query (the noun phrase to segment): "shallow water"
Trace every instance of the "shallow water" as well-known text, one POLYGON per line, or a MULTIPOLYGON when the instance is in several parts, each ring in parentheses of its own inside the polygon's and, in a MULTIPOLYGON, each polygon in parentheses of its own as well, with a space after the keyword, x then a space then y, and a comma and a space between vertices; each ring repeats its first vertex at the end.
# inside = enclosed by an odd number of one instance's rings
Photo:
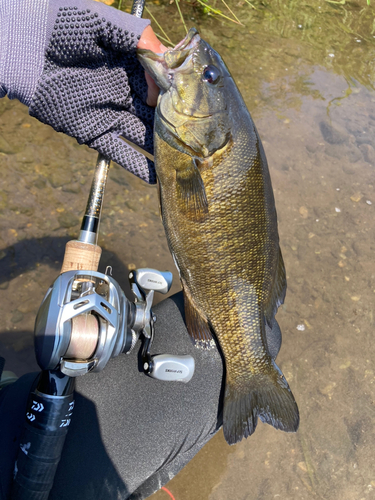
MULTIPOLYGON (((375 111, 374 68, 375 54, 374 9, 363 0, 342 5, 325 2, 253 2, 255 10, 245 3, 230 3, 245 27, 200 14, 196 8, 184 6, 188 24, 195 25, 228 64, 259 130, 269 163, 278 214, 280 239, 287 272, 288 286, 286 300, 277 317, 283 333, 283 343, 278 360, 298 402, 302 421, 297 434, 287 435, 261 423, 252 437, 231 448, 225 443, 221 431, 167 487, 178 500, 216 500, 321 499, 362 500, 375 498, 374 342, 375 265, 374 260, 375 111)), ((36 368, 32 345, 33 321, 43 295, 58 273, 66 241, 77 236, 97 154, 30 118, 24 106, 4 99, 0 103, 0 266, 1 354, 7 358, 7 367, 19 375, 36 368)), ((159 216, 156 190, 112 164, 106 194, 99 243, 103 248, 102 269, 112 264, 114 277, 124 286, 130 265, 174 270, 175 278, 172 292, 179 290, 178 277, 168 250, 159 216)), ((148 6, 175 43, 185 35, 173 5, 156 3, 148 6)), ((152 498, 163 500, 169 496, 162 490, 152 498)))

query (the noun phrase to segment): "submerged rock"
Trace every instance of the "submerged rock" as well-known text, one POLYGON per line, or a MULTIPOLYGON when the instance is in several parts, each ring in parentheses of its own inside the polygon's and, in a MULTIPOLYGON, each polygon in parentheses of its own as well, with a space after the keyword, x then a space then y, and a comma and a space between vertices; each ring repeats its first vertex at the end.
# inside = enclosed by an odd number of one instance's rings
POLYGON ((49 173, 48 178, 49 181, 52 186, 52 187, 57 188, 68 184, 71 183, 72 179, 71 173, 68 169, 60 168, 55 168, 54 170, 49 173))
POLYGON ((6 208, 8 203, 8 197, 6 192, 2 190, 0 190, 0 211, 6 208))
POLYGON ((348 147, 348 151, 347 156, 350 162, 351 163, 355 163, 361 159, 362 157, 361 151, 354 145, 352 144, 351 143, 348 147))
POLYGON ((60 227, 65 228, 70 228, 75 226, 79 224, 80 220, 77 216, 69 212, 64 212, 58 216, 58 221, 60 225, 60 227))
POLYGON ((9 154, 14 154, 16 153, 15 148, 12 147, 4 138, 0 136, 0 153, 9 154))
POLYGON ((23 320, 24 316, 23 313, 17 310, 15 310, 11 318, 11 322, 14 324, 15 324, 23 320))
POLYGON ((363 155, 364 160, 369 163, 373 165, 375 165, 375 151, 373 147, 369 144, 361 144, 359 147, 359 148, 363 155))
POLYGON ((323 121, 319 123, 319 126, 324 140, 330 144, 341 144, 347 141, 348 137, 346 134, 333 127, 333 126, 326 122, 323 121))

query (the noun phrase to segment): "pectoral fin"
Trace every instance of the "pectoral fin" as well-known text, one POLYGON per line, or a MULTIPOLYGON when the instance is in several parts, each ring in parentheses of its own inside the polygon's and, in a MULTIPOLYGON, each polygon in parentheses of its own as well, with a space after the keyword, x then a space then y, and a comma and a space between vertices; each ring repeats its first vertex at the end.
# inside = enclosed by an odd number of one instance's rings
POLYGON ((186 210, 193 211, 197 214, 208 213, 208 204, 205 189, 201 175, 194 160, 192 160, 190 166, 181 170, 176 170, 177 193, 180 200, 185 204, 186 210))

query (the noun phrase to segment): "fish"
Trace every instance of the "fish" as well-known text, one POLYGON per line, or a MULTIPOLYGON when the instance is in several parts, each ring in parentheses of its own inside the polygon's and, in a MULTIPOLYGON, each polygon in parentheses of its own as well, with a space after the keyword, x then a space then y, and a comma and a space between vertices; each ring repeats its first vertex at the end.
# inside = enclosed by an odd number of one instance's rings
POLYGON ((284 302, 286 290, 286 273, 280 248, 275 203, 266 157, 260 138, 244 101, 226 65, 218 53, 192 28, 181 42, 161 55, 141 48, 137 51, 138 59, 160 88, 154 123, 154 157, 162 219, 169 247, 179 272, 183 291, 187 329, 197 347, 209 349, 218 342, 225 361, 225 388, 223 414, 223 429, 226 442, 234 444, 253 434, 259 420, 285 432, 296 432, 299 425, 298 407, 286 379, 275 361, 276 352, 267 342, 267 332, 279 334, 279 326, 275 318, 278 307, 284 302))

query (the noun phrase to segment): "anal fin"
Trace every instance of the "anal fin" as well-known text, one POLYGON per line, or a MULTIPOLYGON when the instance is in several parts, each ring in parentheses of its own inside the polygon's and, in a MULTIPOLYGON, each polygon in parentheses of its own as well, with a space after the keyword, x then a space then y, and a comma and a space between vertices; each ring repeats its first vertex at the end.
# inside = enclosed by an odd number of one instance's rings
POLYGON ((276 270, 275 282, 267 304, 265 306, 265 314, 266 318, 269 322, 269 326, 272 327, 272 322, 275 315, 279 306, 284 303, 287 285, 286 280, 286 274, 283 259, 280 248, 279 247, 278 258, 278 262, 276 270))
POLYGON ((188 292, 186 292, 184 287, 183 293, 184 297, 185 315, 188 332, 195 346, 202 349, 210 349, 216 345, 212 335, 210 327, 206 320, 202 317, 193 304, 188 292))

